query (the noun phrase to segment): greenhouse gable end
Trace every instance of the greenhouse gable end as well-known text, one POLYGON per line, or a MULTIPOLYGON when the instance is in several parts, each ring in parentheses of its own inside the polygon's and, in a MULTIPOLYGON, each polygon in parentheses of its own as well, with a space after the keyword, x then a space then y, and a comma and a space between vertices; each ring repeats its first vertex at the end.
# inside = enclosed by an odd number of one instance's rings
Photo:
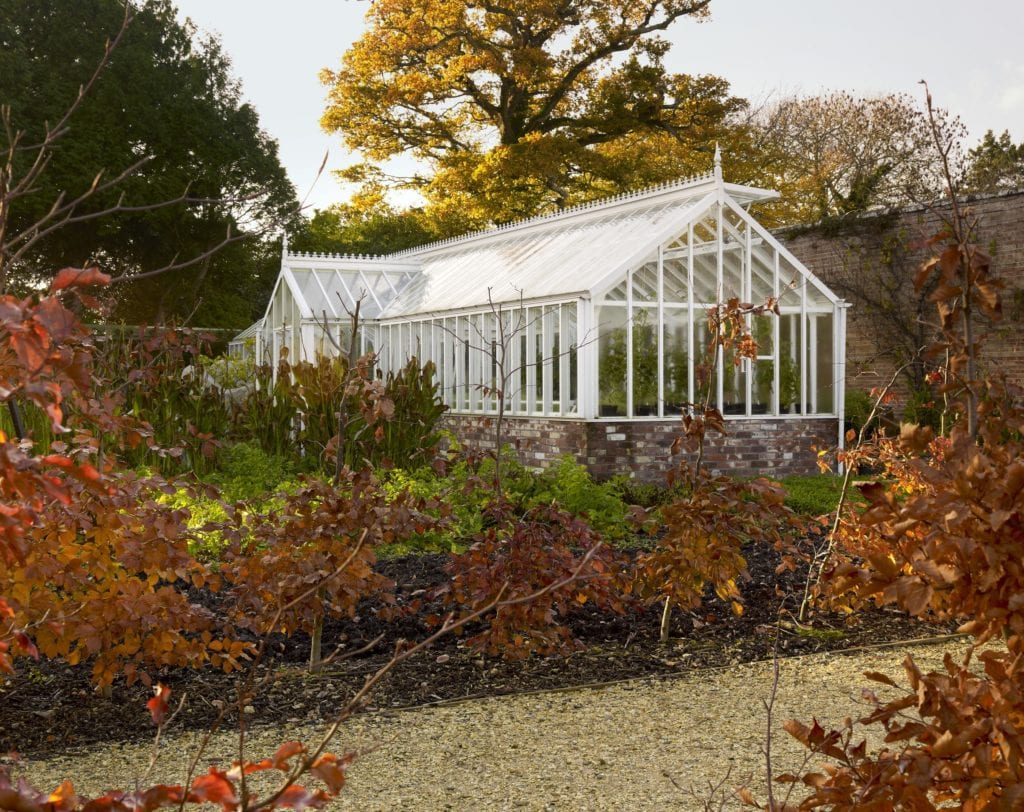
POLYGON ((504 442, 515 442, 527 464, 545 465, 568 452, 599 476, 628 473, 642 479, 658 479, 673 466, 669 448, 688 404, 710 401, 726 416, 728 435, 710 437, 706 459, 713 468, 735 474, 806 473, 816 470, 811 445, 841 445, 846 305, 747 212, 749 204, 777 196, 774 192, 724 183, 718 162, 712 174, 380 257, 283 253, 281 272, 264 319, 244 334, 259 362, 310 360, 348 346, 349 311, 361 299, 360 348, 376 351, 383 372, 399 369, 412 357, 435 363, 441 394, 450 411, 445 420, 458 437, 479 446, 493 446, 500 397, 506 424, 504 442), (776 299, 779 313, 745 317, 758 345, 757 359, 734 358, 729 350, 713 361, 711 380, 702 384, 699 370, 710 363, 708 309, 733 298, 754 304, 776 299))

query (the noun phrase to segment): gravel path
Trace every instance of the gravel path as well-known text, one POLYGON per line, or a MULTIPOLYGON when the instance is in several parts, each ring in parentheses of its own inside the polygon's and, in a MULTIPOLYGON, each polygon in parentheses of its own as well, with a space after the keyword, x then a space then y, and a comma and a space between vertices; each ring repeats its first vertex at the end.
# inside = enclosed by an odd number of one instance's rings
MULTIPOLYGON (((349 784, 334 808, 356 810, 627 810, 702 809, 701 802, 689 794, 689 787, 705 798, 709 782, 717 783, 729 772, 726 788, 746 783, 763 799, 764 700, 770 695, 772 663, 755 663, 654 681, 642 680, 610 686, 479 700, 408 711, 368 713, 348 721, 332 750, 375 748, 361 756, 349 771, 349 784)), ((869 683, 861 673, 875 669, 899 678, 906 646, 799 657, 782 661, 774 740, 775 773, 798 768, 804 753, 781 729, 783 720, 793 717, 808 721, 813 714, 825 725, 861 713, 860 689, 869 683)), ((112 786, 130 786, 145 769, 151 749, 147 746, 119 745, 41 762, 27 762, 20 771, 38 787, 50 789, 70 775, 80 793, 96 793, 112 786)), ((153 779, 180 781, 195 735, 167 739, 153 779)), ((248 753, 254 758, 270 755, 283 739, 301 737, 309 742, 319 731, 314 726, 295 729, 261 728, 252 731, 248 753)), ((913 656, 924 669, 940 668, 943 651, 961 652, 965 643, 913 645, 913 656)), ((215 736, 205 762, 231 763, 238 736, 215 736)))

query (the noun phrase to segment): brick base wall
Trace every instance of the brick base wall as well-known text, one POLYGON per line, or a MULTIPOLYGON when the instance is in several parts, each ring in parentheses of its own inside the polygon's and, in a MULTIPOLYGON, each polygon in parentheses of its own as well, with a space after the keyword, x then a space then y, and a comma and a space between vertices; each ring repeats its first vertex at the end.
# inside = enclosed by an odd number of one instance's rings
MULTIPOLYGON (((529 467, 544 468, 567 453, 587 467, 595 478, 604 480, 618 474, 627 474, 640 481, 663 482, 666 473, 676 467, 680 459, 670 454, 671 445, 680 427, 679 420, 615 422, 543 418, 505 417, 504 442, 517 448, 521 461, 529 467)), ((809 418, 727 420, 728 436, 710 435, 705 451, 705 461, 711 471, 740 476, 769 475, 774 477, 817 473, 816 456, 810 446, 832 447, 837 441, 837 421, 833 418, 809 418)), ((493 450, 495 443, 493 417, 448 414, 442 420, 443 427, 450 431, 467 447, 493 450)))

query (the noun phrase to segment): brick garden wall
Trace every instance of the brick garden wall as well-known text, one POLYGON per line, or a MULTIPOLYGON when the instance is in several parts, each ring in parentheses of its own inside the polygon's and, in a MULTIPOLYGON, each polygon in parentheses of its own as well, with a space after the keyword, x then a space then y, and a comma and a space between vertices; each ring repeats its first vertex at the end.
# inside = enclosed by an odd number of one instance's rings
MULTIPOLYGON (((912 278, 919 265, 931 252, 919 245, 940 229, 940 214, 919 207, 874 214, 823 226, 787 229, 776 234, 789 250, 836 292, 853 304, 849 311, 847 386, 867 391, 888 379, 915 342, 912 335, 899 335, 921 318, 935 323, 935 306, 914 293, 912 278)), ((993 256, 995 273, 1008 284, 1003 292, 1004 320, 996 325, 981 326, 985 339, 981 355, 988 371, 1005 372, 1018 382, 1024 381, 1024 191, 968 200, 978 224, 977 244, 993 256)), ((925 329, 918 335, 919 346, 929 342, 931 333, 925 329)))
MULTIPOLYGON (((663 482, 665 474, 679 464, 679 458, 670 456, 670 447, 681 425, 678 419, 658 421, 585 421, 566 419, 507 417, 504 442, 516 445, 523 464, 537 468, 547 467, 561 455, 570 454, 600 480, 619 474, 630 475, 640 481, 663 482)), ((837 439, 837 422, 831 418, 734 419, 727 421, 728 436, 712 435, 706 445, 705 460, 710 470, 741 476, 768 475, 776 477, 817 473, 815 453, 811 449, 812 444, 834 446, 837 439)), ((442 423, 464 444, 472 448, 494 449, 493 418, 469 415, 445 415, 442 423)))

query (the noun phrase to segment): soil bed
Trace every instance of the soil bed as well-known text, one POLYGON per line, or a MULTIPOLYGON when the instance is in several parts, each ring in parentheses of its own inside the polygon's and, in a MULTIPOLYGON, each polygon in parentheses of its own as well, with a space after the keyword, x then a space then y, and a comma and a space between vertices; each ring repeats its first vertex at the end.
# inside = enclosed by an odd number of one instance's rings
MULTIPOLYGON (((712 595, 698 612, 675 613, 672 639, 666 646, 658 643, 660 608, 631 609, 621 616, 601 613, 583 605, 571 617, 569 626, 586 648, 566 658, 536 658, 517 663, 486 657, 465 648, 458 637, 449 637, 397 669, 373 694, 371 708, 400 708, 472 697, 502 695, 726 666, 771 658, 780 607, 796 610, 804 584, 800 573, 776 574, 777 553, 761 545, 752 545, 746 550, 751 579, 742 584, 744 613, 738 617, 712 595)), ((151 694, 144 686, 116 683, 107 698, 90 688, 88 666, 69 667, 58 661, 20 661, 15 675, 0 683, 0 753, 16 748, 24 757, 39 758, 92 744, 149 739, 153 731, 144 704, 151 694)), ((369 604, 352 620, 328 622, 324 635, 325 651, 356 651, 381 634, 384 638, 366 653, 332 661, 315 677, 305 672, 308 640, 301 636, 272 642, 267 652, 274 658, 261 668, 274 678, 260 689, 244 710, 261 724, 289 725, 329 718, 362 681, 386 662, 399 639, 420 639, 430 631, 415 619, 383 623, 369 604)), ((780 656, 844 650, 877 643, 924 638, 951 632, 953 626, 922 624, 894 611, 870 610, 848 618, 818 611, 809 629, 783 629, 779 641, 780 656)), ((222 725, 232 725, 237 715, 239 676, 212 671, 168 670, 153 675, 171 687, 176 698, 188 697, 174 727, 206 729, 221 707, 227 707, 222 725)), ((397 583, 399 602, 444 581, 444 556, 411 556, 383 561, 378 568, 397 583)))

